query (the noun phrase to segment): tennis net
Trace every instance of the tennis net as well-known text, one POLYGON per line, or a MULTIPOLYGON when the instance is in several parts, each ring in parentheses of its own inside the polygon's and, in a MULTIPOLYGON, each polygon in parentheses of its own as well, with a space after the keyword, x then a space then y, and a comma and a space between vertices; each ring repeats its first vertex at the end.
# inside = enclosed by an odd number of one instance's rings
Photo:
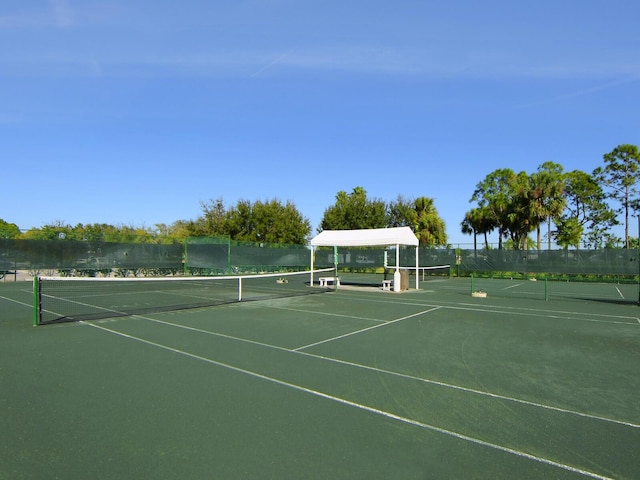
MULTIPOLYGON (((435 279, 451 278, 451 269, 450 265, 438 265, 436 266, 401 266, 397 268, 402 272, 407 272, 408 275, 413 276, 418 275, 419 280, 424 281, 435 279)), ((388 271, 393 272, 396 267, 394 266, 387 266, 388 271)))
POLYGON ((311 287, 323 276, 331 276, 333 268, 302 272, 206 277, 157 277, 135 278, 100 277, 35 277, 34 282, 34 324, 43 324, 67 321, 93 320, 211 306, 242 301, 260 300, 294 296, 327 291, 329 287, 311 287))

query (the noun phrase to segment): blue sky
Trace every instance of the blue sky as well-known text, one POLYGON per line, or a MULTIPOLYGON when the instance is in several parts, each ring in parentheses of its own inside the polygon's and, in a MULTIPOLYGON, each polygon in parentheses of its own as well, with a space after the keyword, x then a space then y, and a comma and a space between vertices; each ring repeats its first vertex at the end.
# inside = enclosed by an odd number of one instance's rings
POLYGON ((496 168, 533 172, 546 160, 589 172, 603 164, 602 155, 622 143, 640 144, 640 36, 637 22, 640 12, 638 0, 443 1, 225 0, 109 0, 4 0, 0 8, 0 157, 2 161, 2 219, 26 229, 54 222, 146 226, 198 218, 202 202, 220 197, 231 207, 240 199, 292 201, 315 229, 338 191, 363 186, 371 198, 433 197, 452 244, 472 242, 459 229, 476 184, 496 168))

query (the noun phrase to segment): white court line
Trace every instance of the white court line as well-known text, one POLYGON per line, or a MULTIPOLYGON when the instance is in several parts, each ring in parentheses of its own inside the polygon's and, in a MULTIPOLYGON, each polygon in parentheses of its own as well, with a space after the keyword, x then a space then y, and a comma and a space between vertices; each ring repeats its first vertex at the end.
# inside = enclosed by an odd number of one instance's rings
MULTIPOLYGON (((584 318, 580 316, 569 316, 572 315, 582 315, 581 313, 571 312, 559 312, 555 314, 549 311, 532 310, 530 311, 509 311, 501 310, 496 307, 484 309, 478 309, 471 307, 442 306, 447 309, 492 313, 516 316, 526 316, 571 320, 576 320, 582 322, 613 324, 624 325, 635 325, 632 323, 612 320, 588 318, 584 318), (566 315, 559 315, 564 313, 566 315)), ((635 317, 619 317, 631 319, 635 317)), ((592 314, 584 314, 588 316, 592 314)))
POLYGON ((500 289, 502 290, 506 290, 517 287, 522 285, 522 283, 517 284, 513 285, 500 289))
POLYGON ((278 379, 191 353, 124 333, 91 323, 81 322, 92 327, 132 340, 136 341, 224 368, 299 391, 378 415, 407 424, 449 436, 478 445, 486 447, 568 471, 580 474, 597 480, 613 480, 612 478, 548 459, 466 435, 388 412, 372 407, 278 379))
POLYGON ((624 297, 619 288, 617 286, 615 287, 617 291, 620 296, 620 297, 624 299, 624 297))
POLYGON ((561 318, 572 320, 623 325, 635 325, 636 322, 640 323, 640 317, 618 315, 549 310, 517 307, 490 305, 486 305, 452 302, 435 301, 431 300, 422 302, 415 301, 413 302, 380 300, 373 298, 366 298, 351 296, 343 292, 334 294, 348 297, 353 301, 360 301, 368 303, 389 303, 422 307, 435 306, 457 310, 519 315, 528 315, 540 317, 561 318), (633 323, 607 319, 622 319, 633 320, 633 323), (597 318, 585 318, 586 315, 597 318), (558 315, 572 315, 562 317, 558 315))
POLYGON ((303 346, 293 349, 293 351, 298 351, 322 344, 330 342, 347 337, 358 334, 377 328, 385 326, 396 323, 400 321, 434 311, 442 307, 435 307, 430 309, 413 314, 390 321, 362 329, 338 336, 330 338, 317 342, 303 346))
POLYGON ((0 296, 0 299, 6 300, 15 303, 32 308, 35 306, 32 303, 30 304, 25 303, 14 299, 2 296, 0 296))
POLYGON ((270 306, 266 306, 269 308, 274 308, 282 310, 305 313, 306 314, 314 314, 322 316, 326 316, 343 318, 347 318, 361 320, 365 320, 370 322, 387 323, 388 320, 369 318, 371 317, 364 317, 351 315, 331 313, 327 312, 319 311, 312 311, 303 309, 299 309, 288 307, 270 306))
POLYGON ((473 394, 530 406, 537 408, 573 415, 593 420, 606 422, 634 428, 640 428, 640 424, 633 423, 571 410, 493 393, 415 376, 378 368, 334 358, 274 345, 225 334, 151 318, 143 316, 134 316, 137 318, 195 332, 219 337, 281 351, 303 355, 309 357, 362 369, 399 377, 473 394))

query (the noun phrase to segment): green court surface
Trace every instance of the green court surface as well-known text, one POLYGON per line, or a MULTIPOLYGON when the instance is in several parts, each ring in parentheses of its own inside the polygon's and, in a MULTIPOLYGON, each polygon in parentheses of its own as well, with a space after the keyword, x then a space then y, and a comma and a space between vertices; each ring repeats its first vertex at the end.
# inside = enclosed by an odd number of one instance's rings
POLYGON ((420 291, 386 292, 357 280, 332 292, 86 321, 33 326, 31 283, 0 281, 0 479, 292 479, 443 479, 638 478, 640 470, 640 308, 636 305, 638 286, 553 284, 547 301, 540 282, 488 281, 471 285, 470 279, 438 279, 422 282, 420 291), (471 296, 474 289, 488 292, 486 299, 471 296))

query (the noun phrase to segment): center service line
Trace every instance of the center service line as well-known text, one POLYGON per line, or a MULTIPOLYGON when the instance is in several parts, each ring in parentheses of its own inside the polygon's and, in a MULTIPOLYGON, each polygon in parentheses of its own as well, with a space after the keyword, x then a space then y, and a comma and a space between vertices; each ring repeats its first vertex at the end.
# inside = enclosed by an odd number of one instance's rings
POLYGON ((296 348, 291 351, 299 351, 308 348, 340 339, 353 335, 359 334, 373 329, 385 326, 417 316, 437 310, 441 308, 441 305, 433 308, 403 317, 390 321, 345 334, 338 336, 326 339, 321 341, 296 348))
MULTIPOLYGON (((283 386, 375 414, 394 420, 446 435, 465 441, 531 460, 567 471, 577 473, 598 480, 614 480, 613 478, 604 476, 585 470, 548 459, 472 437, 415 420, 341 398, 281 380, 217 361, 191 353, 124 333, 91 323, 80 322, 95 328, 126 338, 182 355, 201 361, 228 369, 283 386)), ((420 314, 414 314, 404 318, 408 318, 420 314)), ((402 320, 398 319, 393 322, 402 320)))

